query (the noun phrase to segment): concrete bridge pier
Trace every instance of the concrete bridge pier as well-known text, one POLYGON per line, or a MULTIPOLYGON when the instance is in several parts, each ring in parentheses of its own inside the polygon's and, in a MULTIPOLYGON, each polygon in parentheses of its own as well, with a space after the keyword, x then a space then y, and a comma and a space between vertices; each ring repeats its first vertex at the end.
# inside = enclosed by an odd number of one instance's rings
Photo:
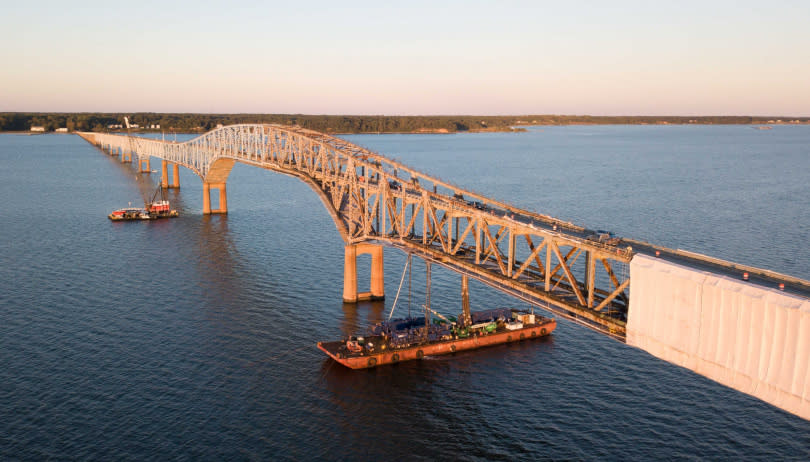
POLYGON ((345 247, 344 280, 343 301, 349 303, 355 303, 359 301, 374 300, 384 300, 385 296, 384 291, 384 278, 383 247, 380 245, 364 243, 350 244, 345 247), (357 255, 371 254, 371 268, 370 291, 358 293, 357 284, 357 255))
POLYGON ((122 148, 121 151, 121 163, 131 163, 132 161, 132 152, 126 150, 122 148))
POLYGON ((215 183, 203 182, 203 214, 227 214, 227 202, 226 183, 215 183), (211 209, 211 189, 216 189, 219 193, 219 209, 211 209))
POLYGON ((172 179, 171 183, 169 182, 168 167, 169 162, 163 159, 161 162, 162 173, 161 174, 161 187, 165 189, 177 189, 180 187, 179 182, 179 168, 178 164, 174 163, 171 164, 173 169, 172 175, 172 179))
MULTIPOLYGON (((224 158, 216 161, 211 165, 207 174, 203 179, 203 214, 228 214, 227 201, 226 183, 230 172, 236 162, 234 159, 224 158), (211 209, 211 189, 219 190, 219 209, 211 209)), ((175 178, 177 178, 177 170, 175 170, 175 178)))
POLYGON ((144 158, 140 158, 138 159, 139 169, 139 173, 151 173, 151 168, 150 159, 151 158, 148 157, 144 158))

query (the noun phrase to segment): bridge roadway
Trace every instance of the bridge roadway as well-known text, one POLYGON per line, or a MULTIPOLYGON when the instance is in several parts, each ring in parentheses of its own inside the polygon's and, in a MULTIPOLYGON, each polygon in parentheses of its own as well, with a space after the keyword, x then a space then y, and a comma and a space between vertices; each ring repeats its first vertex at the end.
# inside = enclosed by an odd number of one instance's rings
POLYGON ((82 138, 126 162, 137 156, 140 172, 149 171, 149 158, 162 159, 162 186, 178 188, 177 165, 188 168, 203 179, 203 213, 227 213, 226 181, 235 161, 296 177, 309 185, 322 201, 345 243, 344 300, 355 301, 365 294, 357 294, 356 254, 372 253, 370 297, 384 297, 381 244, 393 247, 462 273, 462 293, 470 277, 547 310, 762 399, 805 418, 810 418, 810 358, 806 345, 810 344, 810 282, 693 253, 617 237, 513 206, 460 187, 343 140, 328 135, 296 127, 273 125, 236 125, 223 127, 182 143, 103 133, 81 133, 82 138), (214 209, 211 190, 219 190, 219 205, 214 209), (174 181, 168 182, 168 169, 174 169, 174 181))

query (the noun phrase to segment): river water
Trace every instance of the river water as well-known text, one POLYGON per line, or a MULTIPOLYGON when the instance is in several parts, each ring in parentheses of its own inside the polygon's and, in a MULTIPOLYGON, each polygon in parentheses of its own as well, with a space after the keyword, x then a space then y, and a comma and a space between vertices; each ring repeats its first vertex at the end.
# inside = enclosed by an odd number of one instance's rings
MULTIPOLYGON (((139 175, 76 136, 0 136, 0 459, 193 460, 400 460, 685 459, 810 460, 810 422, 562 319, 551 338, 363 371, 349 371, 325 357, 314 344, 358 331, 389 313, 406 258, 395 249, 385 249, 386 302, 342 304, 343 244, 319 198, 299 180, 238 164, 228 180, 228 216, 202 216, 202 181, 181 169, 181 189, 169 194, 182 217, 158 222, 111 223, 105 214, 153 193, 159 174, 139 175)), ((354 135, 345 138, 461 186, 558 218, 675 248, 682 248, 810 279, 810 174, 810 126, 778 126, 764 132, 747 126, 600 126, 592 127, 533 127, 526 134, 354 135)), ((459 275, 433 266, 432 305, 451 315, 460 310, 459 275)), ((407 280, 395 313, 402 315, 424 303, 424 265, 416 261, 410 295, 407 280)), ((472 309, 522 304, 471 280, 472 309)))

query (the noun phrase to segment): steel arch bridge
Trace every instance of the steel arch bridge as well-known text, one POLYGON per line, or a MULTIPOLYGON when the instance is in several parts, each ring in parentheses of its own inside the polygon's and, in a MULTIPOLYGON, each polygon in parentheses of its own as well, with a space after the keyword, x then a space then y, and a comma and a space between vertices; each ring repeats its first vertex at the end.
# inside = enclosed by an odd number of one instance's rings
POLYGON ((466 277, 472 277, 491 286, 624 341, 629 302, 629 272, 627 268, 633 253, 631 247, 620 247, 618 240, 548 216, 521 209, 427 175, 399 162, 333 136, 297 127, 263 124, 243 124, 221 127, 184 143, 115 134, 81 133, 83 138, 108 152, 121 155, 122 161, 134 154, 143 162, 153 157, 163 160, 164 187, 168 162, 186 167, 202 178, 204 187, 204 213, 227 213, 226 182, 233 165, 239 162, 299 178, 316 192, 331 216, 346 245, 346 279, 351 278, 350 261, 358 251, 366 253, 368 244, 388 245, 455 270, 464 276, 462 286, 466 289, 466 277), (220 190, 220 209, 210 209, 210 189, 220 190))

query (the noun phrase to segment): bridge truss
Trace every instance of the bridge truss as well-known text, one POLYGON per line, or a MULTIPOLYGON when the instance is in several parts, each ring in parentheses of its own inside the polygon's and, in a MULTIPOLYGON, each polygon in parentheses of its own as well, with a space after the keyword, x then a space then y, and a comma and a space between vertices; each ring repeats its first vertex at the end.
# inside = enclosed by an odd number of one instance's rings
POLYGON ((629 264, 633 251, 614 238, 602 242, 586 229, 548 216, 524 210, 464 189, 420 172, 401 163, 336 137, 297 127, 261 124, 246 124, 222 127, 182 143, 113 134, 83 133, 85 139, 109 151, 133 151, 140 159, 154 157, 187 167, 208 183, 224 184, 235 161, 297 177, 308 184, 320 197, 346 244, 374 242, 398 248, 449 268, 560 315, 622 340, 629 307, 629 264))

